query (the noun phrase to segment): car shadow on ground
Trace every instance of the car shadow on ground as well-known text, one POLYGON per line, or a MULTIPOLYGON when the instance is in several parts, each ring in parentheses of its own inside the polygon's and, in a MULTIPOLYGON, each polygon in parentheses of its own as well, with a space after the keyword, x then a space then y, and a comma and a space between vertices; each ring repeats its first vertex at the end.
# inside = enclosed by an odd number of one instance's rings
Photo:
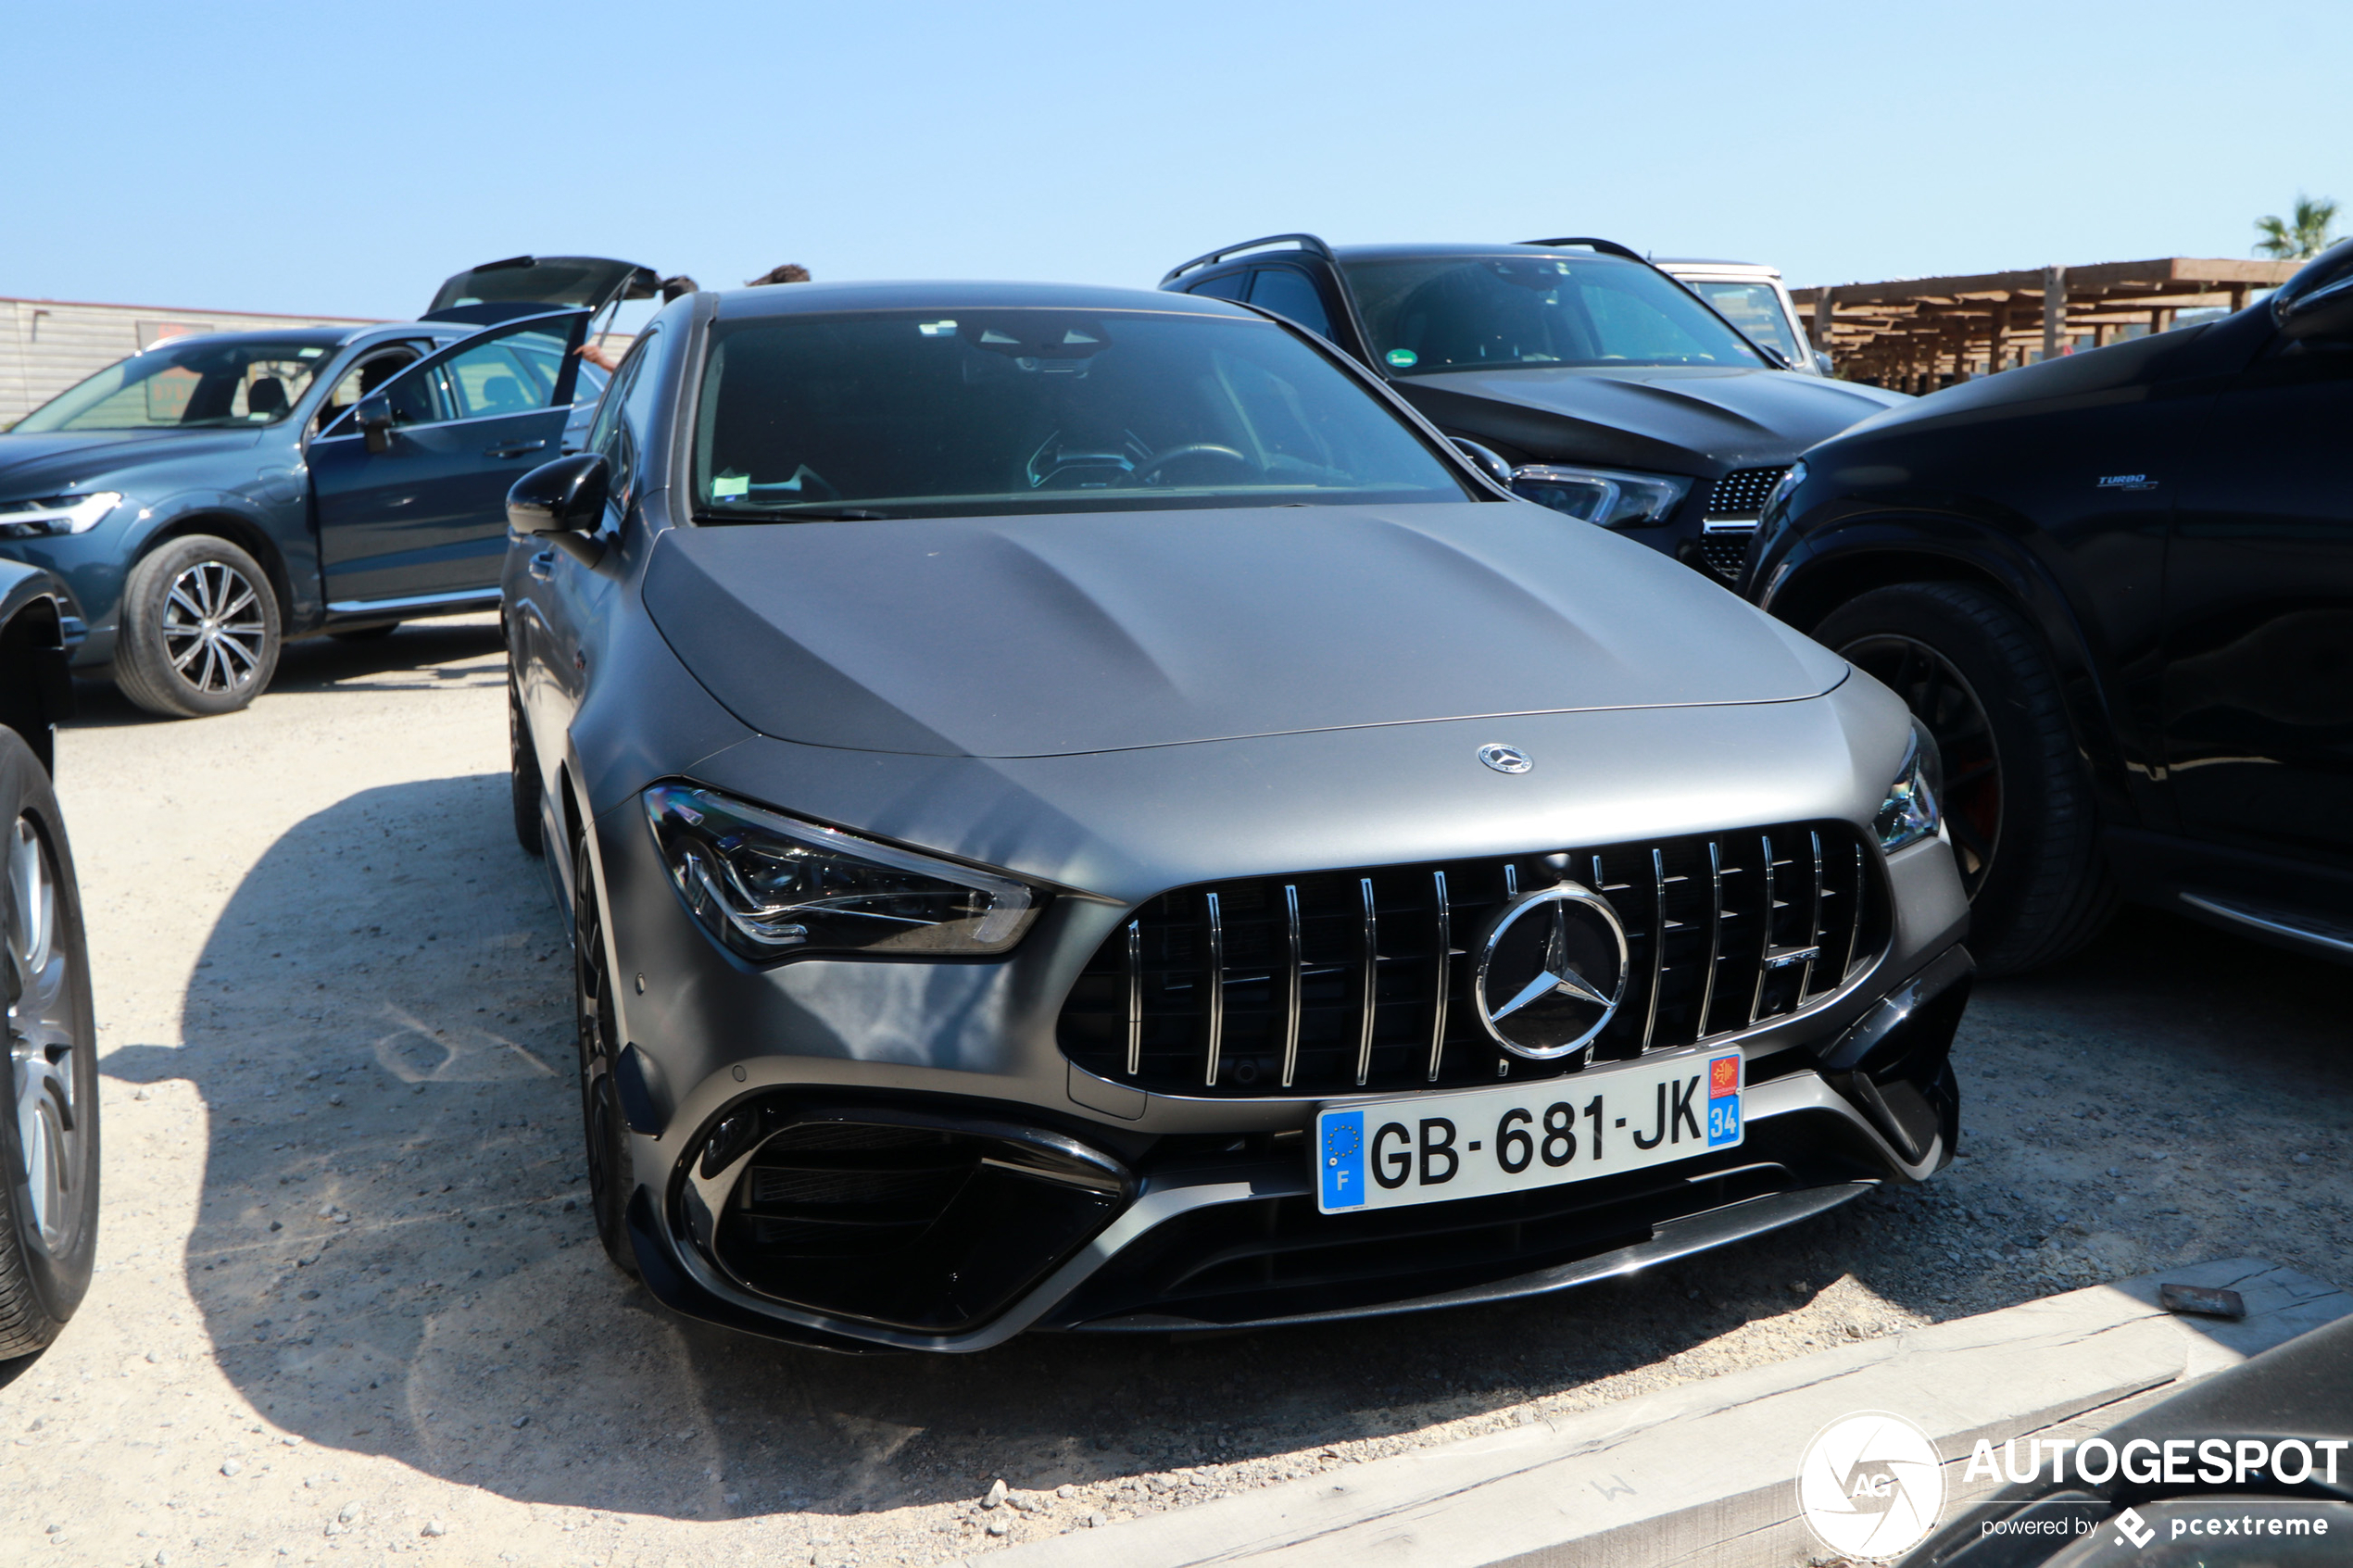
MULTIPOLYGON (((503 649, 497 613, 484 612, 402 624, 390 635, 349 640, 313 636, 283 645, 271 692, 330 692, 346 689, 419 690, 493 684, 504 678, 503 649)), ((135 706, 108 681, 83 678, 75 681, 74 725, 94 728, 187 721, 158 716, 135 706)))
MULTIPOLYGON (((1357 1458, 1440 1423, 1489 1419, 1532 1399, 1563 1409, 1881 1331, 1882 1311, 1943 1316, 2046 1293, 2047 1278, 2002 1275, 1959 1244, 1976 1234, 1952 1202, 1918 1196, 1860 1203, 1781 1235, 1553 1298, 1384 1321, 1189 1339, 1032 1336, 972 1357, 837 1358, 677 1321, 605 1262, 585 1210, 571 1039, 569 956, 541 872, 509 838, 505 777, 483 774, 363 790, 288 831, 243 881, 212 933, 184 999, 183 1046, 118 1047, 105 1071, 132 1081, 192 1078, 208 1112, 209 1147, 185 1273, 227 1376, 275 1426, 321 1447, 387 1455, 425 1473, 517 1499, 693 1519, 790 1512, 847 1513, 972 1498, 999 1475, 1029 1488, 1350 1448, 1357 1458)), ((2127 995, 2194 979, 2128 947, 2082 962, 2127 995)))

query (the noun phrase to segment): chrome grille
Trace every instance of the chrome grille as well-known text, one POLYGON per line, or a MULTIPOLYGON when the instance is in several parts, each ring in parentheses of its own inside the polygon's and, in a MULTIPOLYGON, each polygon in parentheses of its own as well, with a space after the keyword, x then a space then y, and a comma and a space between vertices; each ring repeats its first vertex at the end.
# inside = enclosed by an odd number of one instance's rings
POLYGON ((1886 920, 1876 859, 1850 823, 1818 822, 1495 859, 1435 862, 1231 881, 1176 889, 1148 901, 1101 945, 1067 997, 1058 1022, 1058 1043, 1071 1061, 1101 1077, 1171 1095, 1247 1098, 1449 1086, 1554 1076, 1584 1061, 1534 1062, 1505 1052, 1483 1028, 1470 993, 1476 946, 1504 904, 1523 891, 1574 879, 1604 895, 1627 932, 1630 968, 1624 999, 1590 1054, 1615 1060, 1730 1034, 1791 1012, 1830 992, 1884 947, 1886 920))
POLYGON ((1758 520, 1767 498, 1788 470, 1787 466, 1737 470, 1714 481, 1704 515, 1709 519, 1758 520))

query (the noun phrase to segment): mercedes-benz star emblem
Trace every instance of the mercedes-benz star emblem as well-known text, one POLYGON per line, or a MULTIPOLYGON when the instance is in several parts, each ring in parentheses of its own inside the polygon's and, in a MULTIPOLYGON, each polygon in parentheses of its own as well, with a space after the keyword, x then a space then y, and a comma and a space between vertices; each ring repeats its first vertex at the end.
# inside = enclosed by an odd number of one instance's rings
POLYGON ((1629 971, 1626 934, 1606 900, 1578 884, 1566 882, 1528 894, 1506 906, 1479 947, 1473 997, 1489 1031, 1505 1048, 1524 1058, 1551 1061, 1581 1051, 1598 1035, 1623 999, 1629 971))
POLYGON ((1528 772, 1532 767, 1532 761, 1526 752, 1516 746, 1491 742, 1478 747, 1476 755, 1483 764, 1493 770, 1505 774, 1518 774, 1528 772))

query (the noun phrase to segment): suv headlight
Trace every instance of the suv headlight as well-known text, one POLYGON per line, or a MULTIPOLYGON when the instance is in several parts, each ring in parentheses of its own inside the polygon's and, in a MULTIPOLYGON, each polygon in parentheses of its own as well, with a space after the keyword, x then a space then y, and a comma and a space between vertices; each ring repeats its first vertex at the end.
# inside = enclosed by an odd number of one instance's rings
POLYGON ((35 500, 0 504, 0 539, 77 534, 93 528, 124 500, 121 493, 99 492, 66 495, 35 500))
POLYGON ((1805 483, 1807 477, 1807 467, 1802 459, 1792 465, 1775 484, 1760 508, 1760 526, 1769 526, 1774 520, 1777 509, 1782 507, 1793 493, 1805 483))
POLYGON ((1570 466, 1529 465, 1514 470, 1511 489, 1522 496, 1586 521, 1608 528, 1666 522, 1694 483, 1689 477, 1570 466))
POLYGON ((1915 719, 1903 761, 1874 820, 1874 829, 1884 850, 1893 851, 1934 835, 1939 832, 1941 810, 1938 799, 1942 785, 1941 756, 1935 740, 1915 719))
POLYGON ((708 789, 666 783, 646 790, 641 797, 669 872, 690 913, 716 939, 745 959, 760 961, 814 952, 932 956, 981 955, 1006 952, 1021 938, 1041 906, 1032 889, 1017 881, 790 819, 708 789))

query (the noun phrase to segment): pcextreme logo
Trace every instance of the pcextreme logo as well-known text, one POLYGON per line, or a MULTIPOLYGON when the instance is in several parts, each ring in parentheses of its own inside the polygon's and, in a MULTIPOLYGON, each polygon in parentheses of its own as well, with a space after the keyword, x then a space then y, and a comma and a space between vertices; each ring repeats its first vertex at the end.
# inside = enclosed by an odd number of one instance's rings
POLYGON ((1810 1530, 1826 1548, 1853 1559, 1881 1560, 1894 1557, 1919 1542, 1935 1527, 1944 1503, 1943 1459, 1923 1430, 1901 1416, 1881 1411, 1850 1413, 1821 1429, 1806 1448, 1797 1471, 1797 1502, 1810 1530))

